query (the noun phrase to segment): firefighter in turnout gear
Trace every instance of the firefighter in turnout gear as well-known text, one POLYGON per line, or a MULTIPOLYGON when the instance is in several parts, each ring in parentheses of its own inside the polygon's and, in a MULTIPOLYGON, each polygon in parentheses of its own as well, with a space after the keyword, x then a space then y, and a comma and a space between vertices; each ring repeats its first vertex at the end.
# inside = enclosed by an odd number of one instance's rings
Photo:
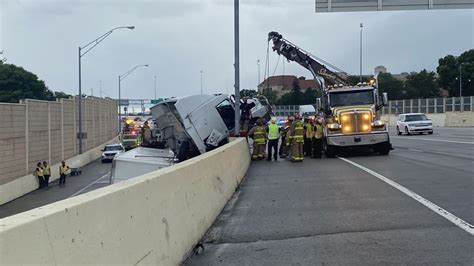
POLYGON ((310 157, 312 154, 312 147, 313 129, 313 123, 312 119, 308 118, 305 118, 304 129, 304 156, 310 157))
POLYGON ((302 162, 303 160, 303 155, 304 133, 304 125, 299 115, 295 115, 295 120, 292 125, 290 130, 291 142, 291 161, 294 162, 302 162))
POLYGON ((323 118, 319 117, 315 119, 313 140, 312 143, 313 152, 312 153, 312 158, 321 158, 322 154, 323 144, 323 118))
POLYGON ((263 121, 259 118, 256 122, 256 126, 254 127, 250 130, 248 135, 253 139, 253 147, 252 160, 260 160, 264 158, 265 158, 265 152, 266 142, 267 136, 266 129, 263 125, 263 121))
POLYGON ((289 131, 291 126, 292 120, 293 122, 293 117, 288 117, 286 122, 283 127, 281 131, 281 143, 279 151, 280 158, 286 158, 288 155, 290 141, 289 140, 289 131))

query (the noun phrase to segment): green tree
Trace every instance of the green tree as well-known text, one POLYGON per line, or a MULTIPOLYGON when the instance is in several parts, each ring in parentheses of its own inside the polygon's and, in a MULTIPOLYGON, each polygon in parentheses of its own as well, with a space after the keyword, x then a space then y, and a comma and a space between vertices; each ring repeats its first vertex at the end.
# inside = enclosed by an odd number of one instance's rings
POLYGON ((268 90, 270 89, 263 89, 262 95, 266 97, 270 103, 271 104, 276 104, 278 97, 276 91, 268 90))
POLYGON ((30 99, 51 100, 55 99, 53 93, 48 89, 43 81, 38 79, 36 75, 20 67, 10 64, 0 64, 0 102, 4 102, 17 103, 21 99, 29 98, 30 99))
POLYGON ((440 87, 448 91, 450 96, 459 96, 459 64, 462 63, 462 92, 463 96, 470 96, 474 95, 474 48, 465 52, 458 56, 448 55, 444 57, 439 59, 438 63, 437 72, 439 77, 438 82, 440 87))
POLYGON ((68 98, 72 96, 63 92, 54 92, 54 98, 58 99, 63 98, 68 98))
POLYGON ((425 98, 436 97, 438 94, 438 88, 434 72, 428 72, 425 68, 421 72, 417 73, 413 73, 407 76, 405 86, 408 98, 425 98))
POLYGON ((315 104, 316 100, 316 98, 320 97, 321 94, 319 90, 310 88, 307 88, 303 94, 302 101, 298 104, 300 105, 315 104))
POLYGON ((243 97, 255 97, 258 93, 257 91, 249 89, 244 89, 240 90, 240 96, 243 97))
POLYGON ((380 73, 378 76, 379 87, 380 93, 384 92, 388 93, 389 99, 393 99, 394 100, 399 99, 406 98, 406 91, 404 87, 404 83, 401 81, 394 78, 392 74, 388 73, 380 73))

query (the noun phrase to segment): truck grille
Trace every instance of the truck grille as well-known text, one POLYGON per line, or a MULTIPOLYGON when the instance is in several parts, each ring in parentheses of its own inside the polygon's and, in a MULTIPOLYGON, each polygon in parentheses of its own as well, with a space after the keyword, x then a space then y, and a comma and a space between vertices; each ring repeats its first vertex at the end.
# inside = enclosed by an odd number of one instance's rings
POLYGON ((352 113, 341 113, 340 118, 342 131, 344 134, 363 133, 367 133, 371 132, 371 128, 372 116, 370 112, 354 112, 352 113))

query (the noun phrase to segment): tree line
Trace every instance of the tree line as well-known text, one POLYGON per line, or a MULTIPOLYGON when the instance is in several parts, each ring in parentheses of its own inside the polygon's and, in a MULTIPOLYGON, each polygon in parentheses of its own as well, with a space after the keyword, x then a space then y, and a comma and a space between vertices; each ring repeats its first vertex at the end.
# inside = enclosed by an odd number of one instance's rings
POLYGON ((48 89, 44 82, 38 78, 38 76, 22 68, 12 64, 5 64, 0 60, 0 102, 17 103, 22 99, 33 99, 53 101, 58 98, 68 98, 71 96, 63 92, 54 92, 48 89))

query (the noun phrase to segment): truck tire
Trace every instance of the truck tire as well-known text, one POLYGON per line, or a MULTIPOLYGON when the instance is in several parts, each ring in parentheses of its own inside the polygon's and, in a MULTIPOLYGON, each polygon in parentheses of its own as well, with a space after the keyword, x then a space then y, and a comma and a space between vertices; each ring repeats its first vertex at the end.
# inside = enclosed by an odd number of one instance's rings
POLYGON ((388 155, 390 151, 391 146, 389 142, 382 142, 384 143, 377 144, 375 150, 377 152, 381 155, 388 155))
POLYGON ((407 135, 411 135, 411 134, 408 129, 408 127, 405 127, 405 134, 407 135))
POLYGON ((396 128, 397 131, 397 135, 401 135, 402 133, 399 129, 398 125, 396 128))
POLYGON ((181 162, 187 160, 189 156, 190 148, 190 143, 187 141, 183 141, 180 146, 178 154, 178 161, 181 162))
POLYGON ((324 141, 323 143, 324 147, 324 151, 326 158, 334 158, 336 155, 336 147, 332 145, 327 145, 327 141, 324 141))

